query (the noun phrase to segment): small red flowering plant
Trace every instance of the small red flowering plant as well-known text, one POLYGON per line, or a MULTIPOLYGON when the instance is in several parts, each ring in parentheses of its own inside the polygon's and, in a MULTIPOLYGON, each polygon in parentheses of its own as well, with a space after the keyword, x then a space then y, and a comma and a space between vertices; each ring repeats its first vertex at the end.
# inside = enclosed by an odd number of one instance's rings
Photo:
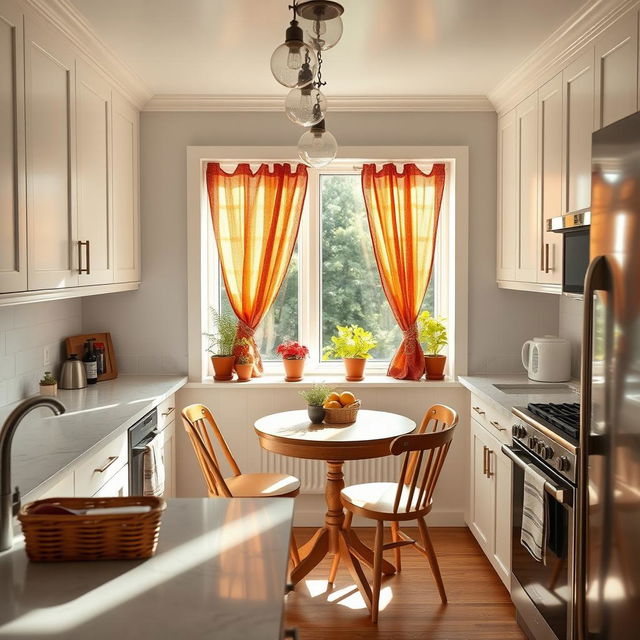
POLYGON ((296 341, 289 340, 282 343, 277 347, 276 351, 283 359, 292 360, 298 360, 306 358, 308 356, 309 352, 308 348, 296 341))

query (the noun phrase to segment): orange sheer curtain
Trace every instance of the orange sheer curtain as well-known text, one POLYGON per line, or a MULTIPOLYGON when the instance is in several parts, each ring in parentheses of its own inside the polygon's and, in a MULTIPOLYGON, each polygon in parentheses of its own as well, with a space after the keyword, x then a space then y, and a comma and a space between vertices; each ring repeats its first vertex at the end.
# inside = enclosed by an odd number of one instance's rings
POLYGON ((436 163, 427 176, 414 164, 403 165, 402 172, 398 172, 394 164, 385 164, 379 172, 374 164, 369 164, 363 167, 362 184, 373 248, 383 288, 392 311, 403 333, 403 339, 390 364, 387 375, 399 379, 418 379, 423 375, 425 368, 423 353, 417 338, 416 320, 430 280, 441 204, 445 181, 445 165, 436 163))
POLYGON ((287 271, 296 242, 307 185, 307 168, 298 164, 294 170, 287 164, 275 164, 272 169, 263 163, 254 174, 247 163, 239 164, 233 173, 224 172, 218 163, 209 163, 207 167, 207 183, 214 233, 223 276, 230 303, 238 319, 238 338, 249 338, 255 360, 253 375, 262 373, 262 362, 253 336, 255 331, 276 298, 287 271))

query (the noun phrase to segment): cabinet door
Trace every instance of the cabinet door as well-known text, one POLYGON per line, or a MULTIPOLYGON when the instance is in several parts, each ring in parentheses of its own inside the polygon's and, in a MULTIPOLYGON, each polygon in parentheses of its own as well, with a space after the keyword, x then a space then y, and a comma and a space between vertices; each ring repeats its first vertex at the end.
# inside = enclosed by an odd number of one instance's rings
POLYGON ((539 166, 540 188, 539 192, 540 212, 539 232, 541 237, 538 274, 537 282, 553 284, 562 284, 562 238, 561 234, 546 231, 546 224, 548 219, 562 215, 562 139, 563 123, 562 74, 559 74, 538 90, 539 154, 539 166))
POLYGON ((591 136, 593 131, 594 115, 594 48, 589 46, 587 51, 563 70, 563 107, 564 111, 563 144, 563 213, 573 212, 590 206, 591 194, 591 136))
POLYGON ((515 281, 516 270, 517 208, 517 198, 516 125, 516 112, 513 110, 498 120, 498 226, 497 255, 497 280, 515 281))
POLYGON ((129 103, 114 92, 112 102, 113 158, 112 166, 113 186, 114 254, 114 282, 123 282, 138 281, 140 277, 139 214, 138 170, 139 164, 139 114, 129 103))
POLYGON ((76 61, 76 109, 77 189, 78 234, 79 280, 79 285, 93 285, 113 282, 113 255, 110 180, 111 142, 111 88, 107 81, 96 71, 82 61, 76 61))
POLYGON ((537 112, 538 104, 537 94, 533 94, 516 107, 517 155, 518 174, 516 180, 518 194, 517 199, 517 222, 516 268, 515 279, 520 282, 537 282, 539 229, 538 220, 538 116, 537 112))
POLYGON ((495 523, 495 494, 493 477, 489 476, 488 467, 488 459, 490 448, 487 444, 488 437, 483 428, 472 419, 471 424, 472 446, 471 529, 484 551, 489 556, 493 555, 493 551, 495 535, 494 529, 495 523))
POLYGON ((74 55, 70 45, 63 38, 36 17, 25 20, 25 66, 27 193, 28 258, 28 286, 30 290, 78 286, 78 276, 74 253, 76 232, 75 189, 74 171, 75 163, 75 133, 72 125, 75 121, 74 55))
POLYGON ((170 498, 175 497, 176 493, 175 488, 175 422, 170 422, 163 432, 164 436, 164 454, 165 476, 165 486, 164 497, 170 498))
POLYGON ((595 73, 595 129, 599 129, 636 112, 638 97, 638 24, 637 12, 633 11, 624 15, 612 25, 596 40, 595 49, 596 68, 595 73))
POLYGON ((0 142, 0 229, 0 293, 27 290, 27 250, 25 193, 24 148, 24 75, 23 40, 23 17, 21 12, 11 0, 0 0, 0 142))
POLYGON ((495 475, 495 527, 494 564, 504 583, 510 588, 511 564, 512 522, 512 510, 511 461, 498 449, 491 452, 490 459, 491 470, 495 475))
POLYGON ((93 494, 93 497, 124 497, 128 496, 128 464, 119 470, 116 474, 93 494))

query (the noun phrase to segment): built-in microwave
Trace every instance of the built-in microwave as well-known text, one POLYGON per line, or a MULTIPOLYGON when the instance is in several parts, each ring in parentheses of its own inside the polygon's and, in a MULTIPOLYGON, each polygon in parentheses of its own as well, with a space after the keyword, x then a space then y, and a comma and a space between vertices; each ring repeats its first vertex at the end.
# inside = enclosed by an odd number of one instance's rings
POLYGON ((547 230, 563 234, 563 254, 562 293, 573 295, 582 295, 584 291, 584 280, 590 260, 590 210, 584 210, 548 220, 547 230))

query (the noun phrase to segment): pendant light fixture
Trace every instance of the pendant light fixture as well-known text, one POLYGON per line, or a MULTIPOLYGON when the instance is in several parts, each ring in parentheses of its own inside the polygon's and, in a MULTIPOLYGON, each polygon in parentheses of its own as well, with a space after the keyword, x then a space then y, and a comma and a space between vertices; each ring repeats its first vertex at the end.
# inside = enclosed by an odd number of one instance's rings
POLYGON ((334 136, 326 130, 325 121, 327 101, 320 88, 326 84, 322 79, 322 52, 331 48, 341 39, 343 28, 341 17, 344 9, 339 3, 329 0, 308 0, 301 2, 294 1, 289 7, 293 12, 293 18, 286 33, 285 42, 274 51, 271 60, 271 70, 277 81, 291 89, 285 100, 285 113, 292 122, 310 129, 302 135, 298 143, 298 155, 308 166, 321 167, 332 161, 337 153, 337 142, 334 136))

